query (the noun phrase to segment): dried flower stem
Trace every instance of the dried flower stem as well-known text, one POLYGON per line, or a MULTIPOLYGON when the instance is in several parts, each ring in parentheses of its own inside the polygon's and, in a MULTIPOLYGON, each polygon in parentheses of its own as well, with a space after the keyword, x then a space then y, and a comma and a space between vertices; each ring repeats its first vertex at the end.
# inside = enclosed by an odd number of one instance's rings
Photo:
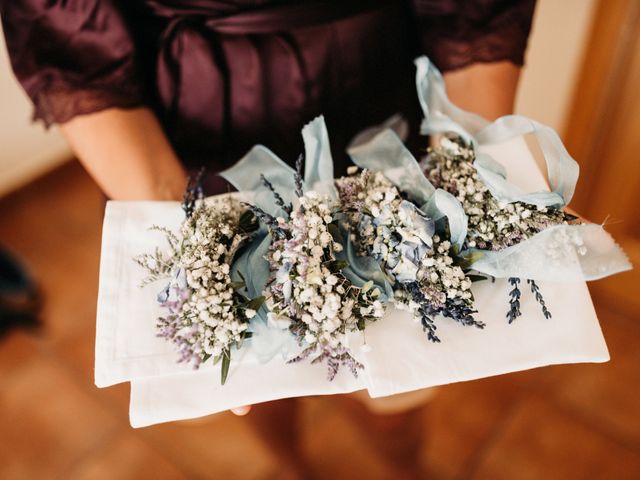
POLYGON ((535 296, 536 301, 540 304, 543 314, 545 318, 550 319, 552 316, 550 312, 547 308, 541 292, 538 286, 534 280, 528 278, 527 282, 531 286, 531 291, 535 296))
POLYGON ((509 320, 509 323, 511 323, 518 317, 522 315, 520 305, 521 292, 519 288, 520 278, 512 277, 507 280, 513 287, 509 294, 510 296, 509 305, 510 303, 510 308, 506 316, 509 320))

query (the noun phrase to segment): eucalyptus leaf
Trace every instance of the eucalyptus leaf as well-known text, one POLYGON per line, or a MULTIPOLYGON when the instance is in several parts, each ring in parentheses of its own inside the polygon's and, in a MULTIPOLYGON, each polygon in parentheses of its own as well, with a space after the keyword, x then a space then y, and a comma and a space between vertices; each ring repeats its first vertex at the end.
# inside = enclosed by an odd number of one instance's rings
POLYGON ((266 297, 264 296, 260 296, 253 299, 248 303, 247 308, 250 309, 257 311, 264 303, 266 299, 266 297))
POLYGON ((228 376, 229 369, 230 365, 231 355, 231 351, 229 350, 225 350, 222 355, 221 376, 221 384, 224 385, 228 376))
POLYGON ((456 266, 460 266, 463 270, 471 267, 471 265, 484 256, 483 251, 470 251, 464 255, 456 257, 454 262, 456 266))
POLYGON ((246 210, 241 216, 239 220, 239 228, 246 233, 250 233, 258 229, 259 224, 255 215, 251 210, 246 210))
POLYGON ((345 260, 334 260, 327 262, 327 268, 333 273, 339 272, 349 266, 349 262, 345 260))

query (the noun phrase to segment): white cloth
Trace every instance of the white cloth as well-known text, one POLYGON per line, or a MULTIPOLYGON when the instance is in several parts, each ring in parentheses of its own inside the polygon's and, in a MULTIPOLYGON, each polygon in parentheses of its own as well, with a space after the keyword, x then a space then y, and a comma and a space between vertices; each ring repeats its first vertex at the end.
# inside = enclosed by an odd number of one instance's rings
MULTIPOLYGON (((187 365, 175 363, 177 356, 171 344, 155 336, 155 319, 161 312, 155 301, 160 285, 138 286, 145 273, 131 258, 152 249, 164 239, 161 234, 147 230, 153 224, 177 230, 183 215, 178 202, 108 202, 104 222, 97 318, 95 381, 99 388, 127 381, 131 382, 130 422, 135 427, 203 416, 239 406, 281 398, 310 395, 344 393, 366 389, 373 398, 454 382, 474 379, 554 364, 607 361, 609 356, 585 282, 563 283, 538 282, 553 318, 545 319, 526 283, 522 283, 521 316, 509 325, 506 318, 510 286, 503 280, 478 282, 473 287, 478 312, 475 318, 487 324, 483 330, 463 326, 449 319, 437 318, 437 333, 442 341, 437 344, 428 341, 419 323, 414 322, 406 312, 391 310, 385 318, 366 327, 366 343, 372 348, 367 353, 359 348, 365 338, 362 333, 352 334, 349 339, 354 355, 366 366, 357 379, 345 368, 329 383, 325 365, 305 362, 287 365, 279 354, 266 364, 258 362, 248 343, 232 360, 226 385, 220 386, 220 367, 206 364, 196 371, 187 365)), ((481 148, 505 165, 509 179, 526 189, 544 189, 546 182, 522 138, 504 144, 481 148)))

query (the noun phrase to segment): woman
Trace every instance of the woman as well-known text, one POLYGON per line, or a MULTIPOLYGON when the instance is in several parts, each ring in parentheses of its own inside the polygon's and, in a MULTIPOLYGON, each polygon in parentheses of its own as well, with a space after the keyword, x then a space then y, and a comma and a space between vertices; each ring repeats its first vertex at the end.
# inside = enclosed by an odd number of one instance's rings
MULTIPOLYGON (((77 156, 108 197, 116 199, 180 199, 188 170, 204 165, 213 173, 238 160, 253 145, 260 142, 291 163, 302 149, 300 127, 319 114, 325 115, 338 174, 348 165, 344 150, 352 135, 399 112, 411 121, 410 144, 416 144, 419 115, 412 59, 426 53, 444 73, 450 98, 462 107, 491 118, 511 113, 535 0, 312 0, 301 2, 281 0, 122 0, 0 0, 0 13, 15 74, 35 105, 34 119, 59 124, 77 156)), ((383 452, 401 465, 415 449, 420 432, 414 413, 361 417, 388 435, 378 435, 383 452), (383 443, 392 437, 396 445, 414 445, 394 450, 383 443), (412 422, 414 434, 407 434, 406 422, 412 422), (405 429, 402 435, 392 434, 399 426, 405 429)), ((290 460, 290 472, 296 471, 296 461, 289 454, 295 447, 292 422, 277 423, 279 418, 290 418, 296 405, 290 401, 261 406, 251 419, 257 429, 270 438, 269 444, 290 460)), ((207 179, 208 193, 218 193, 226 187, 212 174, 207 179)))

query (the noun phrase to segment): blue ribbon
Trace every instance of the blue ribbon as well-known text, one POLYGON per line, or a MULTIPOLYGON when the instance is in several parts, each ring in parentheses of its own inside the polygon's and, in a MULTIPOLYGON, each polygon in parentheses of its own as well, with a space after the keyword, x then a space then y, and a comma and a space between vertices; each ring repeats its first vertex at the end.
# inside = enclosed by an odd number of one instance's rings
POLYGON ((380 171, 401 191, 406 193, 415 204, 423 206, 420 209, 435 221, 443 217, 448 217, 452 242, 461 248, 467 233, 467 218, 460 203, 449 193, 441 189, 436 189, 426 177, 420 165, 398 136, 390 129, 386 129, 365 137, 359 136, 348 146, 348 152, 354 163, 360 167, 374 172, 380 171))
POLYGON ((478 115, 460 109, 451 102, 446 94, 443 77, 428 58, 423 56, 415 60, 417 69, 416 78, 419 99, 425 117, 420 131, 425 134, 451 132, 459 134, 466 142, 475 146, 499 143, 527 134, 535 135, 546 162, 549 182, 553 191, 524 192, 508 182, 504 175, 494 168, 494 162, 486 155, 479 155, 474 165, 492 194, 500 201, 509 202, 521 201, 546 206, 559 208, 568 204, 573 196, 579 172, 579 166, 569 154, 555 131, 551 128, 524 116, 510 115, 502 117, 491 123, 478 115))

